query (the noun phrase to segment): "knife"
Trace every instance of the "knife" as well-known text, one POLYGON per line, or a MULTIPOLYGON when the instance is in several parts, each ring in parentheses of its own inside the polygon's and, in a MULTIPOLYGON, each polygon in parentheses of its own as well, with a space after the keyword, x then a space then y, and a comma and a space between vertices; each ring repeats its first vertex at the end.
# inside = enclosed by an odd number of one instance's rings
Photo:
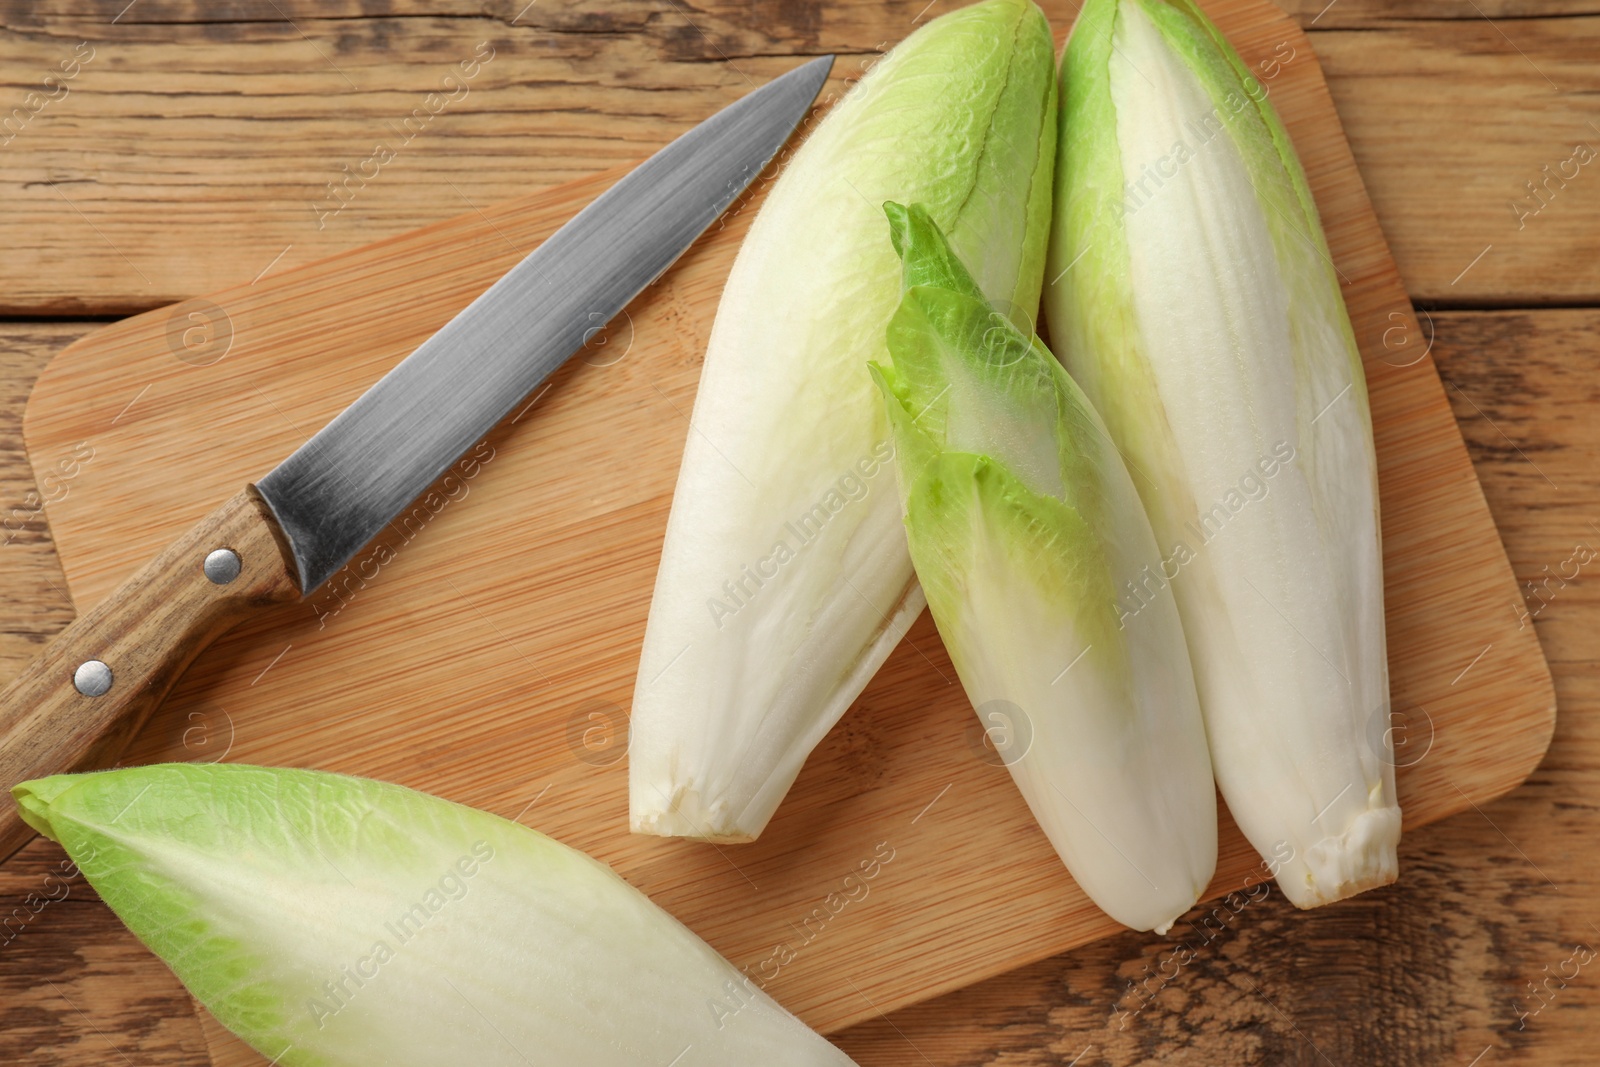
MULTIPOLYGON (((55 638, 0 696, 0 789, 47 774, 104 767, 112 762, 198 653, 222 632, 259 609, 309 596, 635 297, 664 272, 761 172, 804 118, 832 68, 833 56, 804 64, 727 107, 663 148, 592 202, 268 474, 248 484, 55 638)), ((0 861, 34 835, 11 805, 0 804, 0 861)))

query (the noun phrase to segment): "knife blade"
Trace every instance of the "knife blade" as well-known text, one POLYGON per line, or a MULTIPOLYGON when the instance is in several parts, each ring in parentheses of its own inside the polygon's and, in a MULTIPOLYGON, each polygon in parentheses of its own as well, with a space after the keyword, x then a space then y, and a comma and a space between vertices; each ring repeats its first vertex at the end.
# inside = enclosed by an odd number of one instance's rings
MULTIPOLYGON (((582 210, 255 485, 247 485, 54 639, 0 696, 0 787, 48 774, 105 766, 112 762, 195 656, 215 637, 255 610, 310 595, 678 258, 762 171, 802 121, 831 70, 831 55, 806 63, 733 103, 667 145, 582 210)), ((32 835, 14 808, 0 804, 0 861, 9 856, 32 835)))

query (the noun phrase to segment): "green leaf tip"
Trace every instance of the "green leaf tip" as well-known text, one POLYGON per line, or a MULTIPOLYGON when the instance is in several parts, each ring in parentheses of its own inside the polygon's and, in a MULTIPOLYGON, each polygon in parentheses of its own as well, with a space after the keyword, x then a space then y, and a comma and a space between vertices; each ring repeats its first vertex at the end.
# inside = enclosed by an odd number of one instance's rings
POLYGON ((920 206, 885 205, 895 249, 904 263, 905 289, 887 330, 887 346, 894 362, 869 368, 884 398, 893 433, 910 544, 929 597, 948 616, 964 579, 949 583, 946 575, 963 573, 972 530, 985 523, 1010 546, 1011 566, 1040 573, 1048 585, 1075 592, 1062 604, 1089 633, 1115 624, 1114 593, 1103 572, 1105 561, 1098 543, 1105 517, 1102 463, 1108 462, 1101 429, 1085 398, 1047 349, 986 300, 934 219, 920 206))
POLYGON ((1215 816, 1208 753, 1181 626, 1171 596, 1154 597, 1137 618, 1119 605, 1119 593, 1154 574, 1162 559, 1136 488, 1088 398, 1031 330, 981 297, 934 219, 913 207, 888 212, 905 285, 886 337, 894 369, 873 369, 895 431, 908 546, 928 604, 961 682, 985 726, 1026 730, 1021 747, 1003 758, 1045 832, 1088 895, 1115 917, 1138 929, 1165 929, 1194 903, 1215 869, 1215 816))
POLYGON ((52 822, 52 807, 56 800, 79 783, 87 775, 79 774, 64 774, 23 782, 12 787, 11 793, 21 816, 26 823, 40 834, 54 841, 61 841, 52 822))
POLYGON ((982 290, 950 245, 944 233, 925 206, 919 203, 908 207, 892 202, 883 205, 890 224, 891 243, 902 262, 902 291, 925 285, 946 289, 984 301, 982 290))
POLYGON ((1076 452, 1097 447, 1095 442, 1072 439, 1078 396, 1053 356, 983 296, 930 214, 915 207, 903 212, 897 245, 904 263, 907 286, 887 329, 887 346, 895 364, 891 383, 905 415, 889 412, 901 453, 900 467, 912 480, 933 452, 964 451, 991 456, 1038 493, 1063 499, 1063 477, 1082 463, 1076 452), (912 428, 924 441, 911 441, 912 428))

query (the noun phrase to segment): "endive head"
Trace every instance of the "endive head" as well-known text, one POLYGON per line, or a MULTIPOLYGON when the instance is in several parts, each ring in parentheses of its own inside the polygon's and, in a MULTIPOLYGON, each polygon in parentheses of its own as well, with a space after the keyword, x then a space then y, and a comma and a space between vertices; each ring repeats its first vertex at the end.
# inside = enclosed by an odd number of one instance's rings
POLYGON ((1042 282, 1057 134, 1055 52, 1048 21, 1032 0, 983 0, 929 19, 871 67, 801 145, 770 190, 728 276, 710 338, 646 629, 633 708, 630 756, 630 822, 640 832, 745 841, 760 835, 808 754, 849 706, 925 605, 911 570, 887 464, 889 443, 880 401, 861 368, 869 360, 885 361, 885 327, 899 300, 899 264, 884 235, 882 200, 922 201, 946 229, 984 292, 1032 324, 1042 282))
POLYGON ((1161 560, 1147 518, 1126 469, 1087 399, 1046 348, 985 302, 926 211, 887 206, 906 288, 887 332, 893 366, 872 367, 893 428, 908 544, 932 613, 967 694, 977 708, 999 704, 1030 725, 1031 745, 1006 760, 1030 807, 1080 885, 1109 914, 1139 929, 1164 929, 1194 902, 1215 867, 1215 824, 1208 756, 1183 635, 1171 598, 1157 595, 1138 614, 1123 613, 1113 598, 1120 587, 1148 577, 1161 560))
MULTIPOLYGON (((926 184, 918 194, 935 217, 946 223, 951 240, 968 258, 967 265, 1005 312, 1026 327, 1032 325, 1037 310, 1049 229, 1058 122, 1054 40, 1046 14, 1031 0, 985 0, 940 16, 925 28, 930 37, 937 31, 948 44, 915 48, 920 29, 890 54, 914 53, 897 79, 903 109, 915 95, 956 91, 971 100, 952 99, 936 110, 921 104, 917 109, 937 121, 914 131, 919 150, 944 161, 944 179, 926 184), (959 169, 950 165, 971 155, 969 138, 979 125, 954 118, 963 105, 983 116, 981 150, 959 169), (994 284, 1001 278, 1014 278, 1012 285, 994 284)), ((892 181, 862 191, 873 200, 897 195, 892 181)), ((903 124, 905 111, 883 110, 884 124, 903 124)), ((853 145, 870 159, 876 154, 870 141, 853 145)))
POLYGON ((1280 216, 1273 224, 1275 240, 1296 251, 1310 245, 1331 274, 1314 200, 1288 134, 1268 100, 1271 86, 1256 76, 1223 35, 1192 0, 1086 0, 1061 62, 1060 129, 1073 143, 1063 145, 1062 202, 1077 208, 1068 222, 1077 228, 1094 221, 1116 233, 1127 216, 1138 212, 1170 183, 1175 173, 1222 135, 1239 155, 1253 195, 1265 211, 1280 216), (1163 152, 1126 158, 1121 151, 1138 125, 1150 126, 1152 115, 1137 113, 1118 98, 1117 81, 1137 78, 1176 111, 1181 141, 1159 145, 1163 152))
POLYGON ((388 783, 312 771, 241 766, 173 764, 47 778, 21 784, 12 791, 27 823, 60 843, 105 902, 224 1025, 282 1067, 434 1067, 439 1064, 515 1067, 533 1062, 588 1065, 760 1063, 766 1067, 848 1067, 850 1060, 791 1016, 702 941, 601 863, 517 823, 388 783))
MULTIPOLYGON (((853 258, 837 265, 865 279, 866 268, 884 265, 876 205, 886 199, 916 198, 938 220, 986 292, 1009 312, 1015 308, 1031 322, 1037 307, 1049 230, 1058 125, 1055 45, 1047 17, 1032 0, 981 0, 925 22, 872 67, 796 154, 796 167, 807 186, 783 191, 809 205, 828 204, 828 225, 818 226, 816 216, 791 221, 809 229, 789 241, 802 247, 838 246, 853 258), (869 231, 871 246, 864 257, 858 243, 869 231)), ((877 299, 883 292, 854 279, 852 288, 877 299)))
POLYGON ((1269 99, 1290 81, 1276 78, 1293 53, 1254 73, 1191 0, 1087 0, 1063 60, 1059 170, 1046 303, 1052 340, 1136 470, 1154 530, 1164 546, 1185 551, 1184 573, 1172 583, 1193 657, 1219 784, 1243 831, 1264 855, 1285 840, 1300 858, 1279 870, 1286 894, 1303 907, 1392 879, 1399 824, 1390 756, 1365 742, 1371 709, 1388 707, 1376 462, 1361 359, 1305 174, 1269 99), (1228 494, 1269 452, 1293 463, 1256 510, 1235 521, 1228 494))

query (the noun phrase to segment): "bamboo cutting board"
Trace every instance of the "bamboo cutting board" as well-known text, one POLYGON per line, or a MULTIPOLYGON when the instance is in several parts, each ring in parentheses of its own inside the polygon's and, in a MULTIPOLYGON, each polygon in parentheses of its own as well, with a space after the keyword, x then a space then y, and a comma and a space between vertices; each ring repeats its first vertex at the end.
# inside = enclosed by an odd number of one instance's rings
MULTIPOLYGON (((393 780, 514 818, 606 860, 738 964, 770 976, 769 992, 826 1031, 1098 938, 1116 929, 1076 889, 983 740, 926 615, 815 754, 760 842, 726 847, 630 836, 626 829, 625 721, 656 563, 707 334, 727 269, 760 199, 759 186, 732 214, 425 499, 381 563, 367 553, 328 590, 227 636, 198 660, 128 754, 129 762, 208 759, 313 767, 393 780)), ((65 349, 37 380, 24 433, 69 588, 80 612, 246 481, 265 472, 619 175, 610 172, 113 325, 65 349)), ((1541 759, 1554 725, 1554 695, 1548 671, 1431 361, 1307 42, 1295 24, 1263 0, 1218 0, 1206 6, 1258 74, 1293 135, 1317 197, 1366 364, 1378 445, 1400 793, 1409 830, 1514 788, 1541 759)), ((1256 861, 1229 820, 1213 895, 1241 887, 1256 861)), ((261 1062, 217 1032, 216 1062, 261 1062)))

